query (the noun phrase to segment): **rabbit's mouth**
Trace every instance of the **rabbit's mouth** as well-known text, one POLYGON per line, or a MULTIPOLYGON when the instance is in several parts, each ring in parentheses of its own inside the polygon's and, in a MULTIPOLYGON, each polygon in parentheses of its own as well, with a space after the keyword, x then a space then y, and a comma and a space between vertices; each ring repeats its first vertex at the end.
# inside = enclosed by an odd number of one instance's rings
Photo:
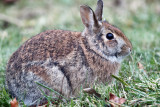
POLYGON ((124 57, 128 56, 131 52, 131 50, 132 49, 128 48, 124 50, 119 51, 121 52, 116 52, 115 55, 115 57, 118 57, 116 58, 120 57, 124 57))
POLYGON ((131 51, 129 47, 123 46, 118 50, 117 49, 110 51, 109 50, 103 51, 103 56, 104 54, 105 58, 113 62, 120 62, 127 56, 131 53, 131 51))

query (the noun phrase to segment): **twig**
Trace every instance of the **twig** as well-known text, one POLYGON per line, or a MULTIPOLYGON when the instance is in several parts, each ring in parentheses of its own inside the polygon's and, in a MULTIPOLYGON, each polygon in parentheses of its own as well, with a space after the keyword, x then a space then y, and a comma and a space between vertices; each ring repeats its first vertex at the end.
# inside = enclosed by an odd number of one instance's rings
POLYGON ((83 89, 84 92, 92 95, 94 94, 96 96, 100 98, 101 96, 101 94, 97 93, 94 89, 90 88, 87 88, 83 89))

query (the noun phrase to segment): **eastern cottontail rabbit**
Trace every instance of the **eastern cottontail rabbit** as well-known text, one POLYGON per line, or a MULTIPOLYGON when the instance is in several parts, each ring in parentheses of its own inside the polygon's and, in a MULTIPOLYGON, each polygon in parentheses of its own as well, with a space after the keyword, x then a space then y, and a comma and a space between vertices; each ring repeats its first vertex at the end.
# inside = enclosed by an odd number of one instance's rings
POLYGON ((120 67, 120 64, 123 58, 131 53, 132 46, 130 42, 127 38, 119 29, 105 21, 102 21, 102 14, 103 4, 102 0, 98 0, 97 7, 95 12, 89 7, 85 5, 80 6, 80 12, 83 24, 84 24, 85 28, 83 32, 76 32, 60 30, 52 30, 43 32, 33 37, 25 42, 11 57, 8 63, 6 73, 6 87, 9 91, 12 96, 24 101, 25 104, 29 106, 37 104, 41 97, 40 104, 44 103, 46 100, 44 97, 43 91, 47 95, 52 95, 54 99, 59 97, 59 95, 55 93, 51 93, 48 89, 40 86, 35 82, 37 82, 46 86, 56 91, 65 97, 68 98, 77 96, 77 94, 80 90, 81 86, 83 88, 92 86, 94 82, 103 83, 112 81, 111 75, 117 73, 120 67))

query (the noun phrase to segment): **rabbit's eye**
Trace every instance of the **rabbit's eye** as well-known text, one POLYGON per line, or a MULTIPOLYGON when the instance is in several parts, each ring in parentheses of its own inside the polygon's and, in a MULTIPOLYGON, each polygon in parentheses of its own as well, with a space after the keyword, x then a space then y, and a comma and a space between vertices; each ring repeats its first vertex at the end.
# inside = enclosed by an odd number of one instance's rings
POLYGON ((114 39, 114 35, 111 33, 107 33, 106 36, 107 39, 110 40, 114 39))

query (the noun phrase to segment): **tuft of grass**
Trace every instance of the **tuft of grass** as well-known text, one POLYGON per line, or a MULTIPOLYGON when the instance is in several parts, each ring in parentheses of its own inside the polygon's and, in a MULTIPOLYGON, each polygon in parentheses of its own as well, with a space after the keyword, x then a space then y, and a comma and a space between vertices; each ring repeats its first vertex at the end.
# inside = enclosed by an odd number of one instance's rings
MULTIPOLYGON (((113 93, 119 97, 123 97, 128 100, 121 106, 160 106, 160 41, 160 20, 158 8, 159 1, 154 0, 152 3, 144 2, 147 0, 142 0, 145 4, 141 7, 134 10, 131 5, 132 1, 127 0, 127 6, 114 6, 112 1, 104 1, 104 18, 107 18, 108 21, 117 26, 122 30, 131 41, 133 46, 133 50, 131 56, 127 57, 122 64, 121 69, 119 72, 118 76, 113 76, 115 79, 112 84, 95 84, 93 88, 103 96, 100 98, 93 96, 91 96, 85 93, 81 92, 78 98, 71 99, 70 101, 65 102, 63 101, 59 102, 59 106, 68 106, 72 107, 83 106, 110 106, 109 102, 105 102, 105 98, 109 99, 109 93, 113 93), (144 69, 139 69, 137 64, 138 62, 143 63, 144 69), (126 7, 128 8, 121 8, 126 7)), ((75 1, 71 0, 63 0, 47 1, 43 0, 33 1, 22 1, 22 0, 11 6, 6 6, 1 3, 0 6, 0 14, 4 14, 11 18, 19 20, 23 26, 17 26, 12 23, 8 23, 0 20, 0 106, 5 107, 11 106, 9 103, 12 98, 4 87, 6 65, 8 60, 14 51, 23 43, 28 39, 33 36, 43 31, 50 29, 60 29, 76 31, 82 31, 84 27, 81 21, 79 11, 79 5, 83 4, 87 4, 95 9, 96 0, 94 1, 88 0, 84 1, 78 0, 75 1)), ((49 102, 53 101, 50 96, 46 96, 49 102)), ((138 0, 136 1, 138 4, 138 0)))
POLYGON ((4 87, 1 87, 0 94, 0 103, 1 107, 9 107, 10 106, 9 101, 10 103, 11 98, 7 92, 4 87))

